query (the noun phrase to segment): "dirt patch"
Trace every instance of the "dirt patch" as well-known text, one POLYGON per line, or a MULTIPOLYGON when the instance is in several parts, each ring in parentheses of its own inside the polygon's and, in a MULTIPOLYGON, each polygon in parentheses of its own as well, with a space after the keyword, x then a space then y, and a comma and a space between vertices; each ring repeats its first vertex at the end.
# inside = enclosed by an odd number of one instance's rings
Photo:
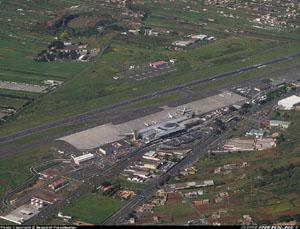
POLYGON ((0 180, 0 185, 3 185, 7 184, 7 180, 1 179, 0 180))
POLYGON ((35 197, 48 201, 53 203, 57 201, 58 200, 60 199, 58 198, 54 195, 54 194, 46 192, 39 192, 35 194, 35 197))
POLYGON ((154 224, 155 223, 153 217, 153 215, 149 215, 144 217, 143 217, 139 219, 138 218, 137 224, 154 224))
POLYGON ((30 192, 32 192, 38 189, 43 187, 44 183, 45 182, 41 180, 37 180, 35 184, 34 184, 30 187, 25 189, 20 192, 19 192, 14 195, 13 195, 12 199, 17 199, 26 194, 30 192))
POLYGON ((187 222, 187 221, 195 219, 199 217, 199 216, 196 212, 188 215, 185 215, 173 217, 174 222, 178 223, 183 222, 187 222))
POLYGON ((43 171, 42 170, 42 174, 48 177, 52 177, 59 176, 73 170, 74 169, 71 164, 65 163, 60 163, 62 164, 55 165, 43 171))
POLYGON ((179 202, 183 201, 182 200, 182 196, 178 193, 168 193, 166 204, 167 205, 179 202))

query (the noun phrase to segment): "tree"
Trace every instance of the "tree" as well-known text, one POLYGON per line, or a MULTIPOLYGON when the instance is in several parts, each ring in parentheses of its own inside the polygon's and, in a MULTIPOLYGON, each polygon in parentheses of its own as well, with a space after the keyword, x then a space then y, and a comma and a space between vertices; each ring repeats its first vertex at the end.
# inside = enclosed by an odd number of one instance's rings
POLYGON ((290 118, 290 114, 285 112, 284 115, 284 119, 287 120, 290 118))
POLYGON ((284 216, 280 216, 278 219, 279 222, 289 222, 295 219, 291 216, 289 215, 282 215, 284 216))
POLYGON ((300 221, 300 214, 297 214, 292 217, 299 223, 300 221))
POLYGON ((145 28, 142 26, 140 29, 139 33, 142 35, 146 34, 145 33, 145 28))
POLYGON ((277 139, 278 144, 283 143, 286 139, 284 135, 285 134, 280 134, 278 138, 277 139))

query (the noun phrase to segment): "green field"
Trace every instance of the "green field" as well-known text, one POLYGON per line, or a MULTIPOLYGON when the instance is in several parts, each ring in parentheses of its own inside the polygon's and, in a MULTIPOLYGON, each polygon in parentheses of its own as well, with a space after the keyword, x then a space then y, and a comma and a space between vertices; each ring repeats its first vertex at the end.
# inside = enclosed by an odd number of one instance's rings
POLYGON ((12 98, 2 97, 0 95, 0 101, 1 107, 12 107, 16 109, 18 109, 22 107, 26 102, 26 100, 16 98, 12 98))
POLYGON ((116 211, 125 203, 123 201, 114 199, 107 197, 105 197, 100 194, 91 194, 81 198, 73 204, 70 206, 66 207, 63 211, 64 214, 73 216, 78 220, 93 224, 99 224, 116 211))
MULTIPOLYGON (((102 6, 106 11, 93 11, 90 6, 94 4, 91 0, 81 1, 38 1, 31 5, 23 1, 5 1, 0 12, 2 19, 3 29, 0 34, 0 53, 1 67, 0 80, 5 80, 32 83, 39 83, 46 79, 62 80, 66 83, 55 91, 45 95, 31 95, 36 101, 20 111, 16 118, 2 126, 0 136, 51 121, 77 114, 96 108, 110 105, 119 101, 138 96, 171 86, 229 71, 238 68, 300 51, 299 44, 295 31, 290 31, 290 40, 286 38, 279 39, 277 33, 268 31, 261 32, 251 27, 248 17, 253 18, 251 9, 239 9, 233 13, 240 16, 239 20, 221 17, 213 6, 204 6, 203 3, 190 2, 193 11, 188 10, 184 2, 175 2, 161 1, 157 4, 147 0, 139 6, 148 13, 148 17, 143 22, 143 26, 149 26, 163 31, 170 30, 174 33, 163 32, 157 37, 146 37, 141 35, 125 37, 108 26, 100 35, 85 33, 79 36, 75 25, 54 31, 54 29, 46 30, 43 24, 64 14, 77 14, 86 16, 103 23, 103 18, 111 18, 112 24, 117 24, 127 28, 128 22, 119 18, 120 13, 117 8, 109 6, 102 6), (73 39, 75 41, 86 41, 93 47, 100 47, 109 46, 101 56, 91 63, 65 62, 37 63, 32 59, 51 42, 54 36, 73 39), (167 60, 171 58, 177 58, 177 71, 171 74, 144 80, 139 82, 129 79, 115 80, 111 79, 116 73, 126 70, 131 65, 144 64, 157 59, 167 60), (175 51, 170 48, 173 41, 182 39, 190 33, 205 33, 215 36, 217 40, 199 47, 175 51), (229 27, 248 32, 235 34, 223 31, 229 27), (82 6, 73 11, 68 8, 81 2, 82 6), (214 22, 207 21, 208 18, 215 18, 214 22), (202 27, 200 23, 208 23, 202 27), (18 9, 24 10, 19 13, 18 9)), ((166 97, 134 106, 141 107, 148 105, 164 103, 178 99, 177 95, 171 95, 166 97)), ((226 14, 232 11, 221 8, 226 14)))
POLYGON ((28 179, 33 175, 30 172, 30 167, 39 165, 43 162, 53 159, 54 157, 53 151, 50 150, 48 145, 45 145, 33 150, 24 150, 22 154, 14 155, 10 156, 2 157, 0 161, 0 196, 2 196, 4 192, 10 189, 13 189, 17 187, 22 185, 28 179))
POLYGON ((0 225, 17 225, 9 221, 3 220, 5 219, 0 219, 0 225))
POLYGON ((194 210, 189 203, 172 203, 172 204, 156 207, 154 212, 157 214, 161 215, 172 216, 176 217, 177 216, 187 215, 192 214, 195 212, 194 210))
MULTIPOLYGON (((211 68, 209 60, 205 60, 203 63, 197 62, 197 58, 206 58, 203 53, 201 57, 195 56, 193 60, 184 59, 188 57, 182 57, 182 68, 178 63, 179 71, 169 76, 164 76, 153 79, 146 80, 142 82, 135 82, 124 79, 117 82, 112 79, 115 71, 111 66, 106 65, 106 58, 105 54, 102 59, 89 68, 84 71, 86 74, 80 75, 56 91, 48 95, 29 106, 23 111, 19 115, 14 123, 9 123, 3 126, 3 134, 43 123, 49 121, 58 119, 90 110, 97 107, 106 106, 119 101, 137 96, 170 86, 196 79, 203 78, 219 73, 232 70, 238 67, 247 66, 251 64, 256 63, 255 59, 259 58, 263 60, 267 60, 271 57, 269 53, 259 55, 258 53, 248 60, 242 61, 244 56, 244 58, 249 57, 248 52, 239 55, 239 62, 234 59, 232 63, 221 64, 217 65, 213 68, 211 68), (188 63, 193 64, 190 70, 186 69, 188 63)), ((299 48, 294 45, 289 45, 287 49, 282 47, 278 48, 278 54, 274 52, 272 57, 285 55, 288 53, 293 53, 299 48)), ((224 53, 228 44, 232 45, 235 44, 236 40, 229 40, 227 45, 223 44, 222 46, 224 53)), ((122 54, 115 51, 114 56, 122 56, 122 54)), ((211 58, 211 64, 217 59, 211 58)), ((209 52, 205 55, 215 55, 209 52)), ((254 46, 250 42, 249 47, 254 46)))
POLYGON ((130 190, 135 192, 136 194, 140 192, 140 191, 147 185, 143 183, 139 183, 128 181, 127 178, 121 175, 117 176, 116 176, 109 180, 111 183, 121 185, 122 189, 126 190, 130 190))
MULTIPOLYGON (((193 11, 187 9, 187 3, 180 1, 138 1, 140 7, 146 11, 149 16, 140 22, 144 28, 148 26, 161 32, 158 37, 134 36, 122 36, 119 32, 131 29, 133 19, 123 18, 120 9, 109 3, 100 5, 93 0, 32 0, 29 4, 27 0, 5 0, 0 3, 0 80, 40 84, 47 79, 65 81, 61 87, 47 94, 42 94, 0 89, 0 107, 12 106, 19 110, 18 114, 1 126, 0 136, 78 114, 125 100, 194 80, 207 78, 211 76, 276 58, 300 52, 299 37, 299 29, 289 29, 283 32, 254 28, 251 22, 258 13, 250 7, 238 9, 234 11, 213 6, 205 6, 202 1, 187 1, 193 11), (37 53, 45 49, 56 36, 60 39, 87 42, 91 48, 109 47, 91 63, 73 62, 62 62, 40 63, 33 60, 37 53), (128 79, 114 80, 113 75, 128 69, 130 65, 142 65, 158 59, 168 60, 175 57, 177 72, 139 81, 128 79), (57 29, 44 27, 46 23, 57 20, 63 15, 76 14, 90 18, 97 22, 94 28, 78 28, 78 24, 57 29), (204 34, 216 37, 216 41, 204 43, 198 47, 175 50, 171 45, 173 41, 185 39, 188 34, 204 34), (218 12, 222 10, 227 14, 232 13, 241 17, 237 20, 221 16, 218 12), (27 100, 16 97, 24 97, 35 100, 23 108, 27 100), (92 32, 99 26, 104 27, 104 33, 92 32), (75 5, 81 5, 76 11, 69 8, 75 5)), ((0 195, 6 190, 20 185, 30 177, 29 169, 31 165, 53 158, 53 153, 48 144, 13 156, 2 157, 0 165, 0 195)), ((107 198, 97 194, 84 197, 65 211, 84 221, 98 223, 121 206, 123 202, 107 198)), ((0 147, 9 147, 13 146, 21 148, 23 144, 31 144, 47 138, 60 136, 64 133, 91 125, 95 125, 97 121, 92 121, 49 130, 42 135, 36 134, 3 144, 0 147)), ((276 69, 299 64, 299 59, 254 71, 230 79, 193 87, 191 90, 204 92, 213 88, 217 88, 276 69)), ((156 105, 161 106, 184 97, 185 93, 175 92, 121 108, 117 111, 140 109, 156 105)), ((273 218, 289 207, 294 209, 293 201, 278 194, 284 200, 279 206, 274 205, 275 197, 270 199, 268 207, 273 218)), ((274 154, 270 153, 268 157, 258 154, 251 155, 255 165, 264 167, 267 163, 276 166, 274 154)), ((206 166, 212 166, 239 157, 247 159, 248 155, 232 154, 219 159, 207 159, 206 166)), ((286 144, 282 150, 292 151, 280 162, 284 164, 297 157, 298 146, 286 144)), ((299 136, 298 114, 293 114, 291 118, 294 123, 288 131, 287 136, 299 136)), ((123 180, 119 180, 126 188, 140 191, 142 185, 132 185, 123 180)), ((267 199, 268 191, 260 194, 255 204, 267 199)), ((170 213, 178 210, 179 206, 170 206, 170 213)), ((285 194, 289 195, 291 190, 283 185, 285 194)), ((237 174, 233 174, 225 179, 227 181, 234 179, 237 174)), ((250 211, 254 201, 245 207, 250 211)), ((224 181, 224 177, 216 177, 219 182, 224 181)), ((249 195, 240 197, 252 200, 249 195)), ((264 179, 270 179, 267 173, 264 179)))

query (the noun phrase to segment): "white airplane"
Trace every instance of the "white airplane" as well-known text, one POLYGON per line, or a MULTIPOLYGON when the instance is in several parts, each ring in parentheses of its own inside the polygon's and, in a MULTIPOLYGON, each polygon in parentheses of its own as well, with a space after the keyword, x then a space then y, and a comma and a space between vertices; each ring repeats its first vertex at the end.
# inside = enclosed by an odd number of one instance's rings
POLYGON ((192 110, 190 108, 186 108, 186 106, 182 106, 184 107, 181 109, 180 108, 178 109, 181 113, 182 111, 183 116, 186 112, 188 112, 192 110))
POLYGON ((174 116, 174 114, 173 116, 170 112, 168 115, 170 119, 176 118, 174 116))
POLYGON ((148 127, 152 125, 149 123, 144 122, 144 125, 148 127))

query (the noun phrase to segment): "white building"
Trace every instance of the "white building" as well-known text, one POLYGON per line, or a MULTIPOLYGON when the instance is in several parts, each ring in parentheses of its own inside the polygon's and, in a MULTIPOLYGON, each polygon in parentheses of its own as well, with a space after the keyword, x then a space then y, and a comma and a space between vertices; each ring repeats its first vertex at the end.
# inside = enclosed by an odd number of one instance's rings
POLYGON ((135 170, 133 173, 133 175, 144 179, 148 179, 150 174, 149 172, 145 171, 139 171, 135 170))
POLYGON ((209 37, 205 34, 199 34, 197 35, 190 35, 189 37, 193 39, 198 39, 203 40, 209 37))
POLYGON ((159 167, 160 163, 159 161, 154 161, 151 163, 144 163, 143 168, 150 169, 151 170, 155 170, 159 167))
POLYGON ((293 109, 293 106, 298 103, 300 103, 300 97, 295 95, 288 97, 279 101, 278 100, 278 105, 281 109, 285 110, 289 110, 293 109))
POLYGON ((283 128, 285 129, 289 127, 290 123, 290 122, 278 120, 270 120, 269 122, 269 126, 272 127, 276 127, 283 128))
POLYGON ((95 155, 91 153, 87 153, 89 154, 85 154, 78 157, 74 157, 72 156, 73 159, 75 164, 80 165, 80 163, 90 160, 96 157, 95 156, 95 155))
POLYGON ((155 157, 156 156, 156 152, 154 151, 150 151, 146 153, 142 156, 142 158, 155 161, 160 161, 160 159, 155 157))

